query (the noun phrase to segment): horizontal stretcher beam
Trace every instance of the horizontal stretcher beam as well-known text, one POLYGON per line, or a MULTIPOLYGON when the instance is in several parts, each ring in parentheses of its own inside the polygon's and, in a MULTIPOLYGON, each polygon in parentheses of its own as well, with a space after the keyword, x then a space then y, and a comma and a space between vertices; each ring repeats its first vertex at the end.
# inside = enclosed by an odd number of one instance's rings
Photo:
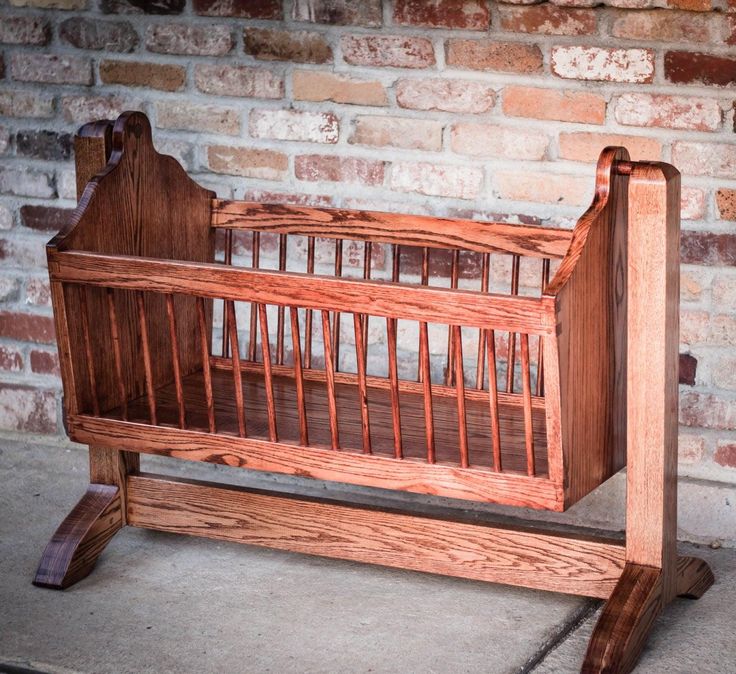
POLYGON ((554 298, 539 298, 490 294, 473 291, 357 279, 303 274, 283 271, 250 269, 213 264, 173 261, 149 258, 67 251, 49 253, 49 271, 52 281, 57 281, 162 293, 177 293, 212 298, 318 309, 419 321, 551 336, 555 333, 554 298))
POLYGON ((438 517, 403 513, 318 499, 142 474, 127 477, 127 516, 129 525, 168 532, 182 533, 314 555, 458 577, 601 598, 609 598, 624 568, 624 543, 578 536, 451 520, 438 517))

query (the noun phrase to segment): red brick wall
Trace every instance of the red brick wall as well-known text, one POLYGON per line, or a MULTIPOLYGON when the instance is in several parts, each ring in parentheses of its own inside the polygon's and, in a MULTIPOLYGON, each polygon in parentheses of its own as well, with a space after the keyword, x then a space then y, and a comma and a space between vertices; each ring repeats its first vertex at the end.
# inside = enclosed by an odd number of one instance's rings
POLYGON ((191 172, 222 195, 246 196, 571 226, 592 195, 594 161, 604 144, 626 144, 636 158, 671 160, 683 173, 681 463, 682 475, 736 482, 736 145, 733 134, 736 81, 736 3, 724 0, 606 0, 559 0, 537 4, 450 0, 155 0, 3 0, 0 13, 0 430, 60 434, 58 373, 42 246, 75 204, 70 137, 79 124, 132 108, 144 109, 154 122, 159 148, 178 157, 191 172))

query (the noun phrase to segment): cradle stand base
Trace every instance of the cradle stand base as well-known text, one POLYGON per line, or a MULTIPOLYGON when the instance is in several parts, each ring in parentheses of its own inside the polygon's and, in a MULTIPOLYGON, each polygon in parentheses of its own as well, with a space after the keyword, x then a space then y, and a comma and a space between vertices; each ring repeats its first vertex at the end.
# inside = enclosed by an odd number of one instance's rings
MULTIPOLYGON (((583 672, 631 672, 654 622, 669 601, 663 586, 664 569, 627 563, 624 541, 500 524, 490 524, 459 518, 454 519, 348 504, 334 500, 212 484, 140 473, 126 476, 127 524, 148 529, 188 534, 315 555, 466 578, 607 599, 586 654, 583 672)), ((123 525, 120 490, 115 486, 93 484, 54 534, 43 555, 34 584, 57 589, 64 589, 88 575, 107 543, 123 525)), ((675 571, 677 595, 697 599, 714 583, 708 564, 694 557, 679 557, 675 571)))

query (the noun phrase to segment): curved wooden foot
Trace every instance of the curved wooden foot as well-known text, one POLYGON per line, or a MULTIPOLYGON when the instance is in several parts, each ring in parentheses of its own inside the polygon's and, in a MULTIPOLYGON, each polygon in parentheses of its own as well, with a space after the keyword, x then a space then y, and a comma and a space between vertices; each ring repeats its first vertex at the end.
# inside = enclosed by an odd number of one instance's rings
POLYGON ((123 525, 121 498, 118 487, 104 484, 90 484, 85 494, 57 529, 45 549, 33 582, 34 585, 56 589, 63 589, 86 577, 92 570, 99 556, 111 538, 123 525))
POLYGON ((694 599, 699 599, 713 584, 715 580, 714 576, 709 566, 704 560, 694 557, 683 556, 678 558, 676 584, 676 592, 679 597, 694 599))
POLYGON ((626 562, 624 570, 613 592, 605 605, 589 643, 582 669, 583 674, 625 674, 631 671, 636 663, 653 624, 663 607, 663 587, 661 570, 626 562))

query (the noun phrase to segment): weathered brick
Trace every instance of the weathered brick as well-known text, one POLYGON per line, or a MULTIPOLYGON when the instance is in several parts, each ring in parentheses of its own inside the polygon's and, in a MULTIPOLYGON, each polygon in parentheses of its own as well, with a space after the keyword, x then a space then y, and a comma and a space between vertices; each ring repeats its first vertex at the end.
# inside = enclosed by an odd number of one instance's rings
POLYGON ((251 111, 249 119, 249 130, 251 137, 333 144, 337 142, 339 133, 339 124, 337 116, 329 112, 313 112, 286 110, 261 110, 257 109, 251 111))
POLYGON ((554 173, 530 172, 510 172, 502 171, 494 174, 493 179, 495 193, 499 198, 520 201, 582 206, 590 202, 592 195, 593 182, 587 177, 554 173))
POLYGON ((314 63, 318 64, 331 63, 333 59, 332 50, 323 34, 305 31, 294 31, 253 28, 246 28, 244 32, 244 51, 258 59, 270 61, 287 61, 299 63, 314 63))
POLYGON ((614 113, 617 122, 624 125, 707 131, 717 130, 721 126, 722 113, 717 99, 696 97, 646 94, 642 93, 628 93, 620 96, 616 101, 614 113))
POLYGON ((698 360, 695 357, 688 353, 681 353, 679 356, 679 384, 683 384, 692 386, 695 384, 698 360))
POLYGON ((736 443, 724 441, 725 442, 719 442, 714 455, 714 461, 720 465, 729 468, 736 468, 736 443))
POLYGON ((712 346, 727 346, 729 347, 736 346, 736 315, 732 313, 726 314, 717 314, 713 316, 711 324, 711 329, 708 341, 708 344, 712 346))
POLYGON ((586 132, 575 132, 573 133, 561 133, 559 137, 559 156, 564 159, 579 161, 597 161, 602 150, 607 146, 614 145, 628 148, 633 160, 660 160, 662 148, 659 140, 643 136, 630 136, 615 134, 594 133, 586 132))
POLYGON ((21 196, 44 198, 51 198, 56 196, 52 177, 49 173, 23 168, 0 167, 0 193, 21 196))
POLYGON ((713 368, 712 377, 712 383, 715 387, 726 390, 736 390, 736 357, 730 354, 718 355, 717 362, 717 366, 713 368))
POLYGON ((186 100, 172 101, 156 101, 155 105, 156 115, 156 126, 160 128, 201 131, 237 136, 240 132, 240 113, 237 109, 211 105, 201 105, 190 103, 186 100))
POLYGON ((60 376, 59 362, 57 353, 48 351, 36 350, 35 349, 30 352, 31 371, 37 374, 44 374, 60 376))
POLYGON ((481 168, 464 165, 452 165, 423 162, 394 162, 391 171, 390 184, 392 189, 404 192, 414 192, 430 196, 440 196, 464 199, 475 199, 480 193, 483 182, 483 172, 481 168))
POLYGON ((693 436, 694 435, 680 435, 678 440, 678 462, 684 464, 693 464, 699 462, 705 456, 705 439, 701 436, 693 436))
POLYGON ((487 2, 483 0, 394 0, 393 21, 399 25, 486 31, 490 25, 490 14, 487 2))
POLYGON ((681 218, 684 220, 697 220, 703 218, 705 214, 705 194, 702 189, 685 187, 681 189, 681 218))
POLYGON ((432 43, 429 39, 421 37, 371 35, 345 36, 341 38, 341 46, 344 60, 351 65, 421 69, 433 66, 436 62, 432 43))
POLYGON ((732 189, 721 188, 716 191, 716 204, 720 219, 736 221, 736 190, 732 189))
POLYGON ((686 230, 681 233, 681 263, 701 264, 713 266, 736 266, 736 233, 717 233, 690 231, 686 230))
POLYGON ((708 287, 711 281, 711 277, 707 268, 701 267, 694 269, 680 268, 680 290, 681 302, 698 302, 702 299, 704 290, 708 287))
POLYGON ((400 79, 396 84, 396 97, 399 107, 422 110, 477 114, 488 112, 493 106, 495 102, 495 93, 492 87, 484 83, 470 80, 425 78, 427 79, 400 79))
POLYGON ((198 89, 202 92, 215 95, 236 96, 272 99, 282 98, 284 94, 284 86, 283 77, 279 74, 269 70, 244 66, 233 66, 216 64, 208 65, 202 64, 195 67, 195 83, 198 89))
POLYGON ((101 0, 101 9, 103 13, 112 14, 139 14, 162 15, 172 15, 181 14, 185 6, 186 0, 101 0))
POLYGON ((0 155, 5 153, 9 147, 10 143, 10 133, 8 129, 4 127, 0 127, 0 155))
POLYGON ((377 146, 389 146, 407 149, 415 149, 433 151, 439 151, 442 146, 442 123, 434 120, 422 120, 409 118, 374 116, 360 116, 355 119, 354 129, 349 139, 349 143, 377 146))
POLYGON ((50 286, 48 278, 44 277, 29 277, 26 281, 26 286, 25 290, 26 298, 25 302, 30 305, 51 307, 51 295, 50 286))
POLYGON ((221 56, 230 52, 233 46, 233 39, 229 27, 216 25, 196 26, 180 23, 178 24, 157 24, 149 26, 146 33, 146 48, 150 51, 158 53, 170 54, 204 56, 221 56))
POLYGON ((296 155, 295 160, 295 174, 297 179, 308 181, 325 181, 360 184, 370 186, 381 185, 384 179, 385 167, 385 162, 352 157, 345 157, 321 155, 296 155))
POLYGON ((13 224, 13 215, 11 210, 6 206, 0 204, 0 230, 8 230, 12 228, 13 224))
POLYGON ((722 430, 736 430, 736 400, 732 400, 711 394, 694 391, 688 391, 680 396, 680 423, 686 426, 693 427, 712 428, 722 430))
POLYGON ((448 66, 477 70, 502 72, 523 73, 532 73, 541 72, 543 67, 543 59, 541 51, 537 45, 509 42, 504 42, 488 39, 471 40, 467 39, 449 39, 446 43, 446 62, 448 66))
POLYGON ((689 11, 702 12, 710 11, 713 7, 713 3, 712 0, 667 0, 666 6, 675 9, 680 9, 689 11))
POLYGON ((672 155, 672 162, 683 173, 694 175, 700 175, 730 179, 736 177, 736 145, 724 143, 704 143, 684 141, 677 141, 673 144, 672 155))
POLYGON ((47 232, 57 232, 69 223, 72 214, 75 209, 46 206, 24 204, 20 209, 21 220, 24 226, 35 230, 47 232))
POLYGON ((294 70, 292 77, 292 88, 294 100, 323 101, 333 101, 337 103, 376 106, 388 106, 388 100, 385 88, 378 80, 366 80, 328 72, 305 70, 294 70))
POLYGON ((665 76, 670 82, 688 84, 698 83, 706 85, 728 86, 736 83, 736 58, 730 58, 695 52, 675 51, 667 51, 664 60, 665 76))
POLYGON ((270 203, 314 206, 321 207, 327 207, 334 206, 334 200, 332 196, 326 195, 299 193, 288 193, 265 190, 258 188, 245 190, 244 199, 250 201, 257 201, 265 203, 270 203))
POLYGON ((536 87, 508 86, 503 91, 503 111, 505 115, 562 121, 595 124, 603 124, 605 120, 606 102, 604 97, 599 94, 590 92, 552 89, 545 89, 536 87))
POLYGON ((647 83, 652 81, 654 73, 654 52, 648 49, 636 48, 625 49, 577 46, 553 46, 551 54, 551 69, 554 74, 562 78, 571 79, 638 83, 647 83))
POLYGON ((54 116, 54 101, 53 96, 33 91, 5 91, 0 93, 0 115, 14 117, 47 118, 54 116))
POLYGON ((648 10, 646 11, 622 12, 614 22, 611 29, 613 37, 644 41, 658 40, 670 42, 686 41, 688 43, 705 43, 720 40, 721 19, 719 15, 707 13, 703 14, 687 11, 678 11, 648 10))
POLYGON ((59 28, 59 34, 62 41, 78 48, 119 52, 132 52, 139 43, 139 37, 131 23, 127 21, 104 21, 75 17, 63 21, 59 28))
POLYGON ((57 405, 55 396, 53 392, 39 390, 30 386, 9 384, 0 384, 0 429, 12 431, 19 431, 31 433, 50 434, 57 432, 57 405))
POLYGON ((23 368, 23 357, 21 351, 9 345, 0 345, 0 370, 7 372, 20 372, 23 368))
POLYGON ((6 310, 0 312, 0 336, 18 341, 24 341, 38 343, 53 343, 55 336, 53 319, 49 316, 6 310))
POLYGON ((32 237, 16 237, 0 238, 0 259, 4 267, 9 268, 16 268, 26 272, 32 268, 44 268, 46 265, 46 258, 44 245, 45 241, 32 237))
POLYGON ((597 31, 597 15, 594 10, 577 8, 559 7, 549 4, 543 4, 523 7, 499 5, 502 30, 518 33, 533 33, 553 35, 583 35, 592 34, 597 31))
POLYGON ((18 299, 21 284, 18 278, 6 276, 0 276, 0 301, 5 302, 11 302, 18 299))
POLYGON ((12 54, 10 62, 10 76, 17 81, 56 84, 70 84, 89 85, 93 84, 91 61, 87 58, 74 56, 16 52, 12 54))
POLYGON ((381 0, 365 0, 361 2, 355 2, 351 0, 294 0, 292 11, 292 16, 295 20, 337 25, 356 25, 366 27, 380 27, 382 23, 382 11, 381 0))
POLYGON ((492 124, 470 123, 460 123, 453 125, 451 131, 451 148, 454 152, 470 156, 511 158, 521 160, 540 160, 545 157, 549 143, 549 137, 543 132, 512 127, 508 127, 492 124))
POLYGON ((726 311, 736 313, 736 276, 728 275, 720 275, 714 279, 712 287, 712 299, 715 310, 726 311))
POLYGON ((193 0, 194 11, 198 14, 209 16, 222 16, 255 19, 283 19, 281 0, 193 0))
POLYGON ((706 344, 710 336, 711 326, 711 317, 708 311, 692 309, 682 309, 680 313, 680 343, 688 345, 706 344))
POLYGON ((83 124, 92 120, 107 119, 116 119, 124 110, 140 109, 141 103, 137 101, 113 95, 114 96, 97 96, 93 97, 71 96, 61 98, 61 107, 64 119, 68 122, 78 124, 83 124))
POLYGON ((33 7, 41 9, 78 10, 87 8, 87 0, 9 0, 9 5, 16 7, 33 7))
POLYGON ((280 180, 285 177, 288 169, 288 160, 287 155, 275 151, 263 149, 241 148, 229 146, 209 146, 207 149, 208 165, 211 171, 218 173, 271 180, 280 180))
POLYGON ((20 130, 15 135, 16 153, 20 156, 37 159, 50 160, 66 160, 70 158, 72 153, 72 134, 42 130, 20 130))
POLYGON ((103 60, 99 66, 100 80, 106 84, 118 84, 136 87, 147 87, 164 91, 177 91, 183 88, 186 78, 186 71, 183 66, 171 64, 163 64, 148 62, 109 60, 103 60))
POLYGON ((27 16, 4 16, 0 22, 0 43, 15 44, 44 45, 48 43, 51 33, 48 21, 39 17, 27 16))

